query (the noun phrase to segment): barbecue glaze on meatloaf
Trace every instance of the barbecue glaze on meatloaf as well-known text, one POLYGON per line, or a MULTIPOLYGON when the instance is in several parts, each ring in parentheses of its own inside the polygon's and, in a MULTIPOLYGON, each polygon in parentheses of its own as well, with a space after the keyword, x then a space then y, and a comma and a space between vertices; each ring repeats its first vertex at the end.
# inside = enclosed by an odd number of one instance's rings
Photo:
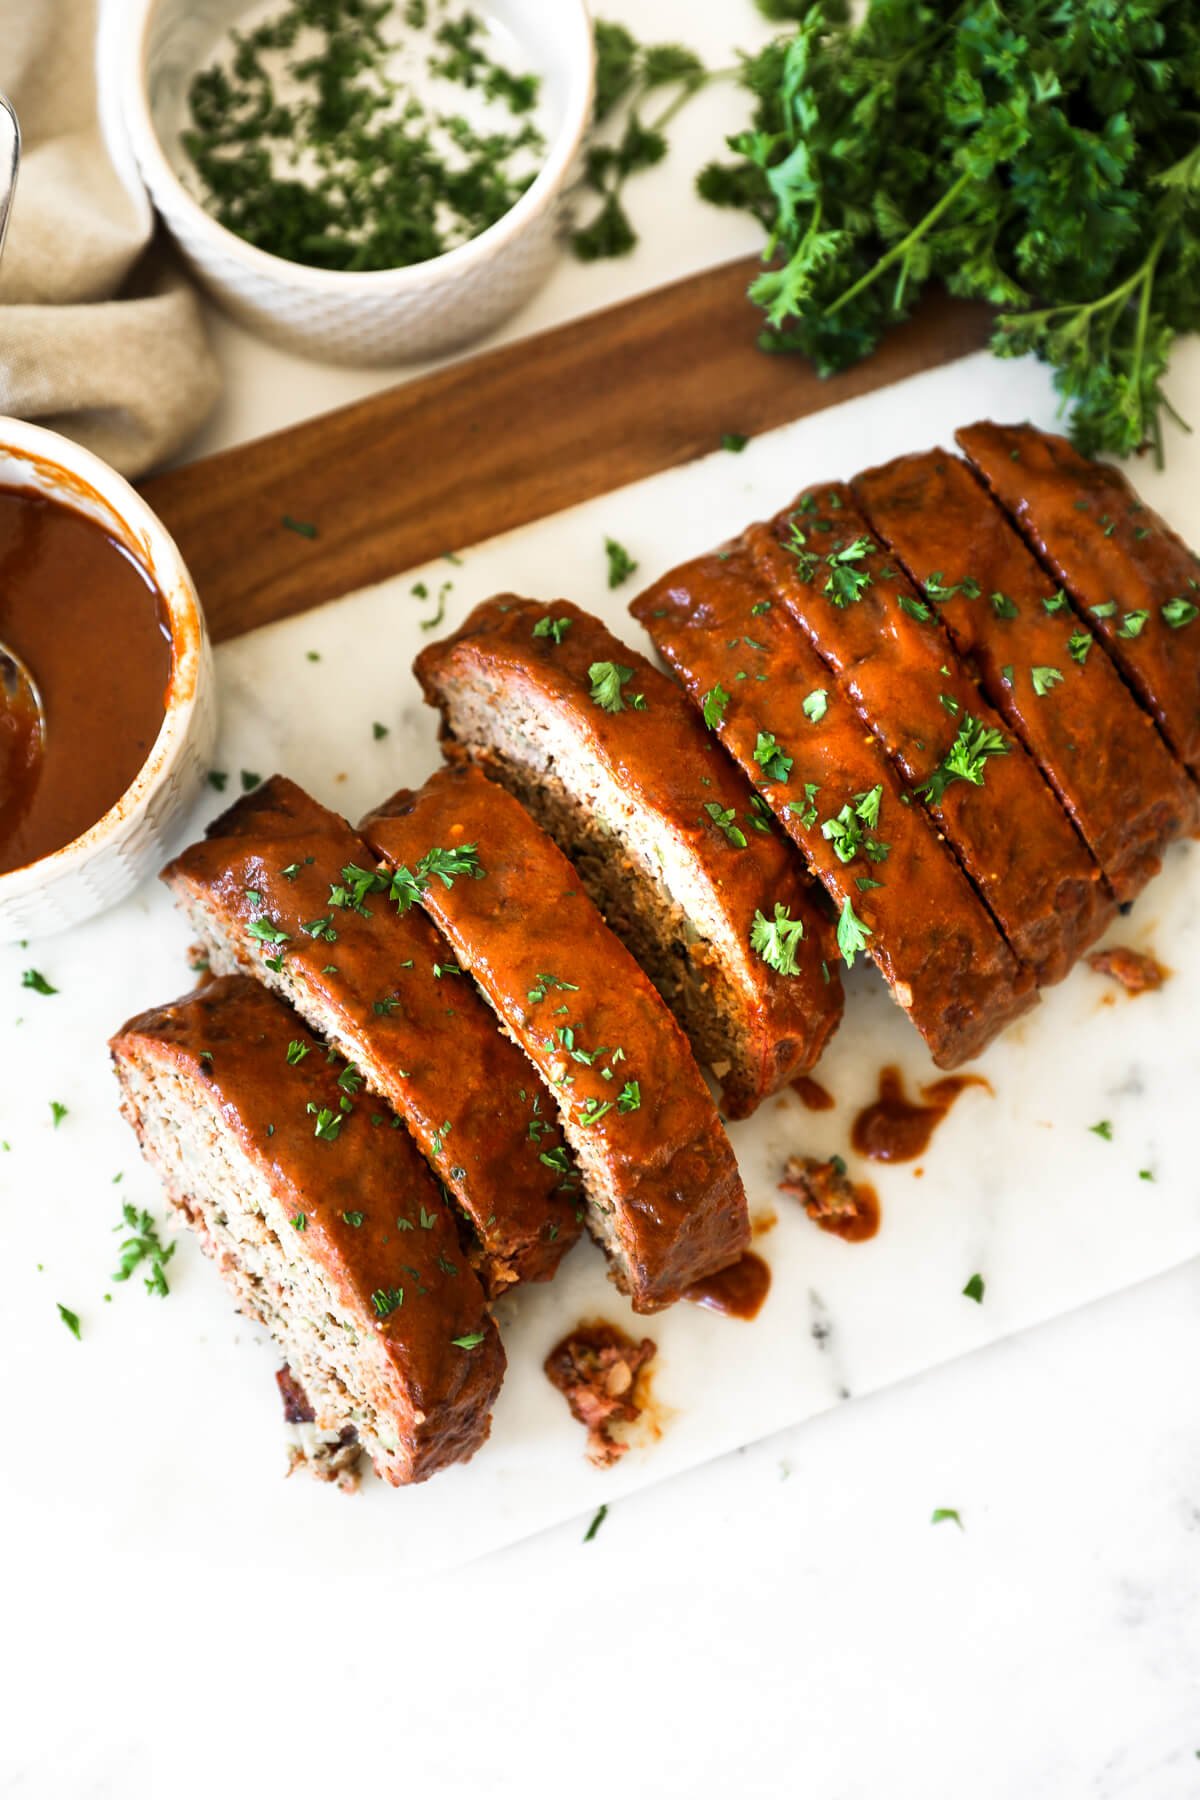
POLYGON ((959 430, 956 440, 996 498, 1099 636, 1135 693, 1154 718, 1172 750, 1194 777, 1200 778, 1200 561, 1158 515, 1140 500, 1121 471, 1081 456, 1066 439, 1026 424, 1007 426, 983 422, 959 430))
POLYGON ((1093 858, 1036 765, 988 705, 938 620, 936 609, 919 600, 895 558, 878 546, 846 485, 834 483, 808 489, 766 527, 750 526, 743 541, 771 595, 801 627, 836 681, 897 766, 910 794, 925 804, 1017 956, 1043 986, 1061 980, 1111 919, 1116 906, 1093 858), (989 755, 976 780, 935 781, 955 747, 976 731, 992 734, 1000 753, 989 755))
POLYGON ((491 1295, 520 1279, 548 1280, 580 1230, 576 1206, 559 1191, 562 1175, 540 1157, 560 1141, 552 1128, 537 1142, 529 1135, 539 1098, 523 1057, 501 1034, 470 979, 456 972, 450 949, 421 911, 399 915, 386 892, 371 891, 376 859, 347 823, 284 777, 275 776, 236 803, 162 873, 205 945, 214 973, 251 972, 294 1005, 308 1023, 360 1071, 367 1087, 398 1113, 470 1224, 469 1257, 491 1295))
POLYGON ((740 1118, 814 1064, 842 1015, 842 996, 826 900, 745 779, 707 731, 678 684, 570 602, 539 603, 506 594, 480 604, 455 634, 425 648, 414 665, 427 699, 441 710, 447 755, 467 755, 512 792, 573 861, 590 896, 670 1005, 699 1059, 714 1067, 728 1113, 740 1118), (772 919, 777 904, 802 925, 787 974, 773 968, 751 947, 751 927, 757 913, 772 919), (595 695, 600 680, 617 689, 600 704, 595 695))
POLYGON ((448 1464, 468 1459, 485 1440, 505 1365, 502 1347, 478 1281, 462 1254, 451 1213, 410 1138, 362 1094, 356 1073, 327 1052, 285 1005, 250 978, 232 975, 130 1021, 110 1042, 125 1113, 173 1206, 194 1229, 244 1311, 264 1325, 279 1344, 321 1431, 339 1434, 353 1427, 379 1474, 395 1486, 422 1480, 448 1464))
POLYGON ((1093 853, 1119 903, 1131 900, 1159 869, 1166 845, 1195 827, 1198 790, 1171 756, 1149 716, 1137 703, 1070 599, 1051 579, 966 463, 943 450, 906 456, 857 476, 852 485, 871 525, 916 582, 990 700, 1041 767, 1093 853))
POLYGON ((416 792, 402 791, 360 827, 377 853, 409 878, 421 901, 557 1101, 563 1132, 578 1161, 590 1227, 609 1253, 614 1278, 641 1313, 657 1310, 678 1299, 690 1283, 737 1260, 750 1241, 745 1197, 733 1153, 687 1041, 648 979, 601 918, 569 862, 512 795, 467 762, 439 770, 416 792), (476 876, 421 874, 469 848, 476 865, 476 876))
POLYGON ((906 794, 887 755, 802 632, 765 584, 744 542, 672 570, 631 606, 699 708, 706 708, 722 741, 760 791, 842 913, 844 936, 874 960, 941 1067, 950 1068, 981 1052, 989 1040, 1037 1001, 1032 975, 1020 966, 925 811, 906 794))

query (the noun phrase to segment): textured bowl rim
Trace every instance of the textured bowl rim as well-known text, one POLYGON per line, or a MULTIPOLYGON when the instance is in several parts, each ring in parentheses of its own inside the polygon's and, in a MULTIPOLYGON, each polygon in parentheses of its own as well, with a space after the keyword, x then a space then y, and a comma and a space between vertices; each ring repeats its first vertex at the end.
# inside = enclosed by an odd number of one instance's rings
POLYGON ((143 178, 172 229, 175 223, 158 194, 169 194, 171 207, 186 219, 188 228, 212 250, 236 261, 259 276, 329 297, 388 291, 400 297, 449 282, 487 260, 542 213, 560 190, 591 122, 595 56, 588 0, 551 0, 558 12, 567 13, 573 34, 564 114, 545 160, 528 189, 498 221, 463 244, 424 262, 371 271, 342 271, 313 268, 258 249, 221 224, 191 195, 175 172, 160 142, 150 109, 145 69, 147 37, 159 0, 130 0, 130 4, 109 8, 102 16, 102 30, 114 34, 105 49, 106 61, 119 80, 124 120, 143 178))
POLYGON ((172 672, 163 721, 151 749, 132 783, 92 826, 60 848, 0 876, 0 905, 47 887, 88 862, 96 852, 123 836, 128 826, 144 813, 185 742, 196 707, 205 662, 206 628, 198 595, 181 553, 163 524, 124 478, 91 452, 59 434, 24 421, 0 415, 0 454, 28 463, 35 470, 64 478, 56 484, 66 505, 73 495, 96 504, 124 529, 130 545, 138 545, 141 564, 154 583, 167 610, 171 628, 172 672))

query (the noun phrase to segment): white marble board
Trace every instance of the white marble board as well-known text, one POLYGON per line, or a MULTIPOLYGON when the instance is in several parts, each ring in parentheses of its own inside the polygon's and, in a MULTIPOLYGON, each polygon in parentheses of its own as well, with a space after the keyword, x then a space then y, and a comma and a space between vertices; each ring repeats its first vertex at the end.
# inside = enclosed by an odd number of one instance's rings
MULTIPOLYGON (((840 1107, 816 1116, 788 1095, 732 1131, 753 1211, 775 1210, 779 1223, 758 1245, 774 1271, 770 1300, 752 1325, 682 1305, 650 1321, 635 1321, 590 1243, 576 1248, 553 1285, 516 1293, 499 1310, 510 1365, 490 1442, 473 1463, 406 1493, 369 1480, 357 1500, 300 1480, 285 1483, 273 1347, 240 1317, 193 1242, 180 1242, 167 1301, 110 1282, 121 1199, 164 1210, 117 1109, 104 1040, 127 1015, 188 988, 187 931, 154 883, 108 917, 65 937, 0 949, 0 1219, 6 1272, 0 1384, 9 1425, 31 1415, 30 1369, 37 1368, 37 1414, 55 1417, 54 1447, 12 1433, 0 1461, 0 1508, 11 1542, 30 1545, 29 1581, 59 1533, 172 1576, 182 1593, 210 1567, 247 1566, 269 1582, 311 1555, 365 1589, 382 1559, 396 1571, 445 1568, 1176 1264, 1200 1252, 1200 1190, 1191 1153, 1200 972, 1196 850, 1173 850, 1165 871, 1108 940, 1154 950, 1173 972, 1163 991, 1132 1001, 1102 977, 1081 969, 974 1065, 995 1091, 965 1093, 917 1167, 866 1170, 882 1195, 883 1227, 874 1242, 851 1246, 820 1233, 775 1183, 788 1153, 845 1151, 851 1114, 873 1094, 881 1063, 899 1062, 912 1085, 933 1073, 923 1046, 866 966, 851 975, 846 1020, 819 1072, 840 1107), (600 1474, 583 1461, 583 1435, 540 1371, 545 1351, 577 1318, 597 1312, 657 1340, 656 1423, 616 1469, 600 1474), (60 991, 46 998, 19 985, 26 967, 40 968, 60 991), (60 1323, 58 1301, 81 1315, 81 1343, 60 1323), (987 1281, 983 1305, 961 1294, 975 1271, 987 1281), (1111 1120, 1111 1142, 1087 1128, 1111 1120), (55 1128, 50 1101, 69 1109, 55 1128)), ((627 545, 646 579, 784 502, 804 484, 935 442, 949 443, 954 426, 980 415, 1054 423, 1054 401, 1043 370, 978 356, 846 405, 570 511, 432 566, 224 646, 217 655, 223 712, 219 761, 236 793, 240 771, 285 771, 352 818, 398 784, 419 782, 436 760, 435 723, 408 671, 432 607, 411 595, 414 581, 451 582, 446 623, 495 590, 574 598, 642 644, 624 609, 638 581, 611 595, 605 585, 604 535, 627 545)), ((1142 491, 1187 533, 1199 450, 1176 439, 1168 473, 1138 470, 1142 491)), ((224 804, 214 792, 192 822, 190 836, 224 804)))

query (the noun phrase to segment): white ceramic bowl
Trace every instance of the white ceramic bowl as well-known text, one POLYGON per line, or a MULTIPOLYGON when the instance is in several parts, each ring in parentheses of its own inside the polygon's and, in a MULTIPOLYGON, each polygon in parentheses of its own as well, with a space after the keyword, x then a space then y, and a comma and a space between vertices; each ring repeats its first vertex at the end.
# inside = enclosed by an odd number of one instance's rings
POLYGON ((544 279, 554 261, 561 204, 591 117, 594 54, 590 21, 584 0, 488 0, 482 9, 535 51, 548 115, 547 158, 533 183, 504 217, 473 239, 443 255, 402 269, 357 273, 315 269, 279 258, 246 243, 216 222, 186 190, 163 147, 174 144, 184 118, 189 79, 209 58, 217 38, 246 7, 246 0, 129 0, 102 13, 102 62, 116 77, 121 113, 149 193, 198 277, 228 310, 265 336, 314 356, 361 366, 434 356, 480 336, 521 305, 544 279))
POLYGON ((59 499, 100 522, 154 582, 166 605, 173 646, 172 676, 164 720, 148 758, 131 786, 99 821, 71 843, 25 867, 0 875, 0 941, 38 937, 73 926, 120 900, 166 860, 172 826, 195 801, 211 764, 216 732, 216 698, 211 653, 199 600, 179 551, 161 523, 129 485, 97 457, 54 432, 0 416, 0 487, 28 489, 59 499))

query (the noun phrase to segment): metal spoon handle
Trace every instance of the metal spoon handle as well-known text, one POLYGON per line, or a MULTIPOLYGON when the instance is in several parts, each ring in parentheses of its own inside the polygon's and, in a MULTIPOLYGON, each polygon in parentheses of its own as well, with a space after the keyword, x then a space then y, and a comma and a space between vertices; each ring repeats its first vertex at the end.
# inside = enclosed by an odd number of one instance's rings
POLYGON ((0 255, 2 255, 15 191, 20 159, 21 135, 16 113, 10 101, 0 91, 0 255))

